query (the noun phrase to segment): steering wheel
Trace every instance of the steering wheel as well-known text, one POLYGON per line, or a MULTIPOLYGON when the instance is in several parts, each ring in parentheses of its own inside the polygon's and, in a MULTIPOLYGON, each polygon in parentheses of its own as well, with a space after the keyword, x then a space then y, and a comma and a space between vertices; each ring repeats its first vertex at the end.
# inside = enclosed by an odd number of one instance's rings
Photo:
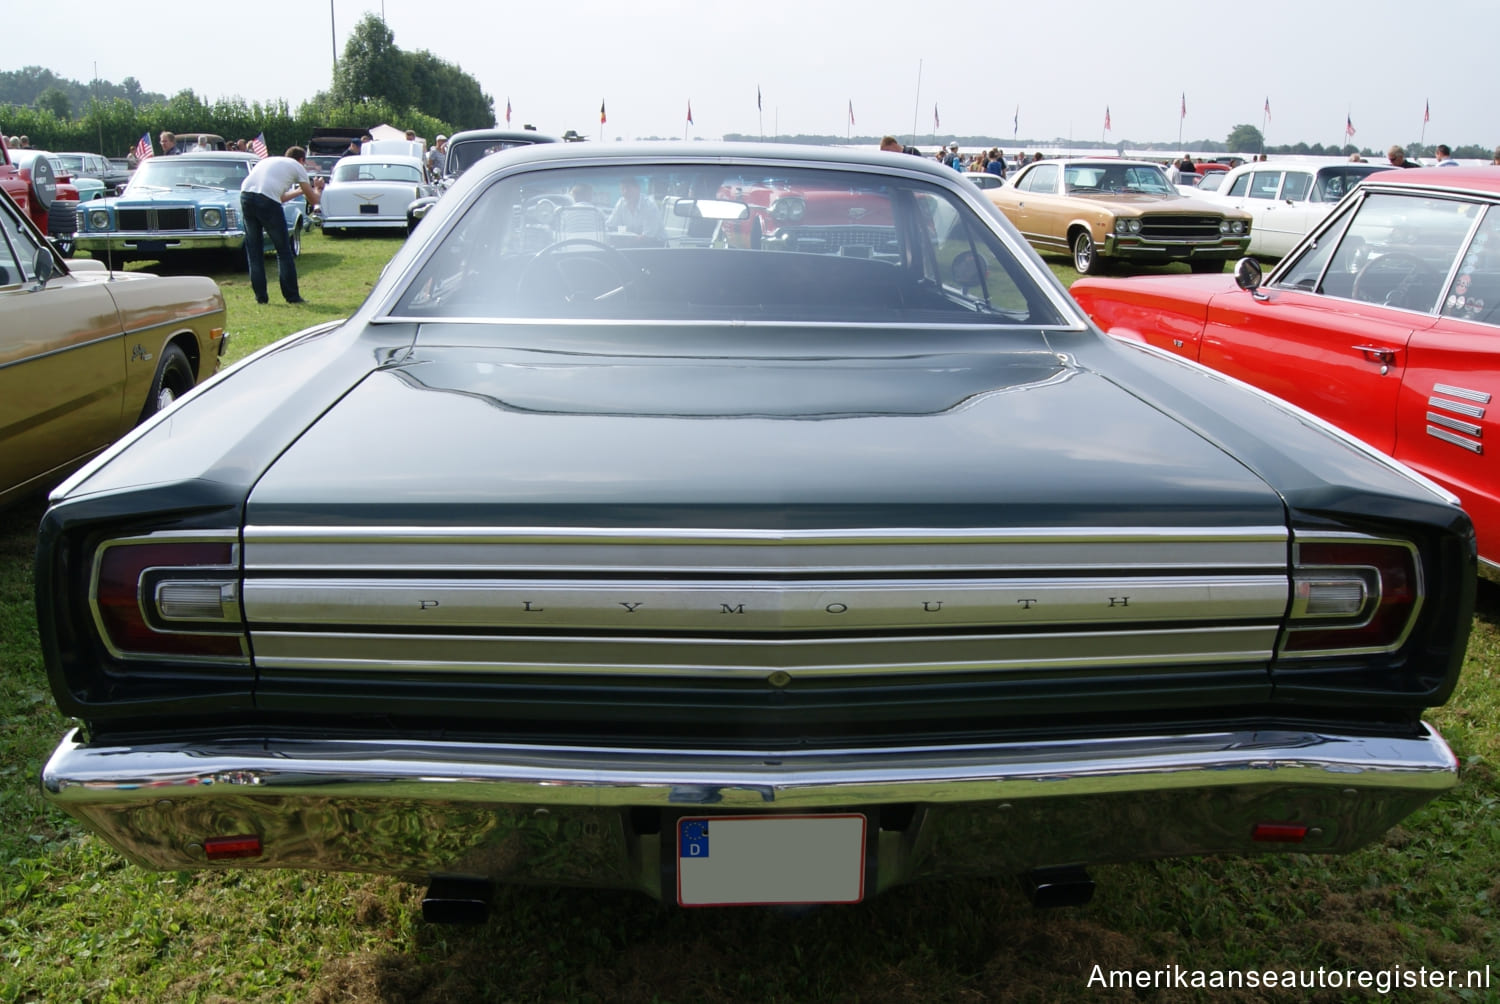
POLYGON ((1417 308, 1424 304, 1408 302, 1414 293, 1422 294, 1428 307, 1436 295, 1436 285, 1440 280, 1435 270, 1425 261, 1414 253, 1402 251, 1390 251, 1368 261, 1361 267, 1352 284, 1351 294, 1354 299, 1394 306, 1417 308), (1421 286, 1430 286, 1432 295, 1427 297, 1421 286))
POLYGON ((518 278, 518 293, 522 298, 549 299, 554 295, 567 304, 585 299, 598 302, 623 293, 630 287, 633 269, 628 260, 618 249, 592 238, 570 237, 555 242, 537 252, 522 269, 518 278), (568 247, 586 247, 604 254, 557 254, 568 247))

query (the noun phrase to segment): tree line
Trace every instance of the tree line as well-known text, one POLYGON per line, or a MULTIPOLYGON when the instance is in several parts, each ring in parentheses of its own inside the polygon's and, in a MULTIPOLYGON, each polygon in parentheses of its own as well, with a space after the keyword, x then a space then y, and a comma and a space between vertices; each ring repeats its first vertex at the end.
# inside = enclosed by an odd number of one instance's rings
POLYGON ((329 86, 293 111, 285 101, 247 102, 239 96, 208 102, 187 88, 171 97, 143 90, 133 76, 118 84, 100 80, 86 84, 62 78, 38 66, 0 73, 0 134, 27 136, 32 147, 60 151, 94 151, 110 156, 124 156, 144 134, 155 140, 160 131, 214 133, 232 140, 263 135, 271 152, 306 143, 315 127, 367 128, 384 122, 430 139, 439 134, 494 125, 493 102, 473 77, 423 50, 410 54, 396 47, 393 33, 377 15, 369 14, 355 26, 329 86))

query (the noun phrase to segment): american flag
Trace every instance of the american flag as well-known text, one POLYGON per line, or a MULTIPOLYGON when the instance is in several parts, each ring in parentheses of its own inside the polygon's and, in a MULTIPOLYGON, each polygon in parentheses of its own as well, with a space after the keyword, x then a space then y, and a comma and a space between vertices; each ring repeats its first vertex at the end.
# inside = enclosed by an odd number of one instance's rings
POLYGON ((1268 96, 1265 100, 1264 109, 1264 117, 1269 120, 1271 117, 1271 111, 1269 103, 1269 99, 1268 96))
POLYGON ((600 119, 600 123, 603 124, 607 122, 607 117, 606 112, 605 101, 601 99, 600 119))
POLYGON ((852 125, 856 124, 854 112, 852 105, 852 99, 850 99, 848 106, 849 124, 852 125))
POLYGON ((511 122, 512 116, 512 108, 510 100, 507 98, 505 114, 505 120, 508 126, 511 122))
POLYGON ((1424 104, 1424 124, 1430 122, 1430 100, 1424 104))
POLYGON ((1356 132, 1355 128, 1352 124, 1352 117, 1346 115, 1346 136, 1350 137, 1354 136, 1356 132))
POLYGON ((1185 92, 1182 93, 1181 103, 1180 118, 1185 119, 1186 113, 1185 92))
POLYGON ((687 124, 691 125, 694 124, 690 98, 687 105, 687 113, 686 118, 687 124))
POLYGON ((937 103, 934 106, 933 129, 935 133, 940 130, 940 118, 937 103))
POLYGON ((149 133, 145 133, 140 139, 134 147, 133 153, 138 161, 152 158, 154 155, 154 150, 149 133))
POLYGON ((1106 108, 1106 113, 1104 121, 1104 127, 1105 131, 1111 131, 1111 117, 1108 105, 1106 108))
POLYGON ((263 132, 250 141, 250 151, 256 155, 258 159, 265 159, 268 155, 268 151, 263 132))

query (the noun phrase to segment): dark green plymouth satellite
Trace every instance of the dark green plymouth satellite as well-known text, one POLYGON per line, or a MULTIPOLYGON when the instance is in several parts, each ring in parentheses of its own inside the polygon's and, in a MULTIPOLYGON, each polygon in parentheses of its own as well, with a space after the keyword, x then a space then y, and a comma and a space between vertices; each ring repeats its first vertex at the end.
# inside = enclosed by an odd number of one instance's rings
POLYGON ((207 381, 58 488, 41 525, 37 577, 41 637, 57 703, 79 722, 43 769, 44 793, 141 866, 159 869, 284 867, 382 872, 429 884, 425 913, 434 920, 479 920, 497 882, 614 886, 688 905, 853 902, 925 876, 1010 873, 1026 878, 1041 905, 1084 901, 1090 864, 1183 855, 1348 852, 1456 783, 1456 758, 1421 716, 1454 689, 1473 608, 1476 562, 1471 523, 1450 494, 1302 411, 1178 357, 1103 336, 978 188, 923 158, 787 145, 539 144, 484 158, 434 208, 353 317, 291 336, 207 381))

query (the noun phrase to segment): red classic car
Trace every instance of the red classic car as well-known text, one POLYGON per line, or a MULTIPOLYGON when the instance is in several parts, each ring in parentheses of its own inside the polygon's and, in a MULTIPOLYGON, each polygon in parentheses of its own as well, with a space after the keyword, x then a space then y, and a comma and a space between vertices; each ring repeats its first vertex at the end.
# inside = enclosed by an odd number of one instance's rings
POLYGON ((739 178, 721 185, 718 198, 747 204, 750 212, 745 220, 723 222, 723 231, 729 246, 758 249, 766 246, 817 253, 837 253, 844 256, 873 257, 896 253, 899 246, 889 195, 872 189, 834 192, 807 192, 779 178, 739 178))
POLYGON ((1500 168, 1478 167, 1388 171, 1367 178, 1265 278, 1254 260, 1240 261, 1235 277, 1178 275, 1075 281, 1070 292, 1104 330, 1186 357, 1278 395, 1391 455, 1457 494, 1475 522, 1482 569, 1494 579, 1500 571, 1500 329, 1500 168))

